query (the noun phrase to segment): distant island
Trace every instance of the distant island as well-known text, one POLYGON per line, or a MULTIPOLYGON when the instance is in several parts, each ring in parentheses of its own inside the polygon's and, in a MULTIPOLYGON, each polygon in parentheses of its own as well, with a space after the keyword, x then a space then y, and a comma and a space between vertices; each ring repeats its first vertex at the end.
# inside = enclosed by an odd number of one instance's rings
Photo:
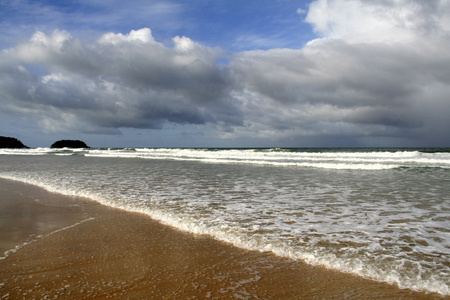
POLYGON ((58 141, 57 141, 51 145, 51 148, 91 148, 82 141, 78 140, 60 140, 58 141))
POLYGON ((28 148, 28 147, 24 145, 21 141, 15 138, 11 137, 6 137, 0 136, 0 148, 28 148))

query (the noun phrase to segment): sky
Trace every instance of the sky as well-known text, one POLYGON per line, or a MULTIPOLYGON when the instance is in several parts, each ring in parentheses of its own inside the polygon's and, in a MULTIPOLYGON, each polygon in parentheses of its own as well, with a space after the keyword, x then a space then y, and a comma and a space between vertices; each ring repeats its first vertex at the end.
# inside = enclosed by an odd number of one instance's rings
POLYGON ((0 0, 0 136, 16 137, 29 147, 48 147, 58 139, 80 139, 92 147, 450 147, 450 0, 299 0, 184 0, 173 1, 145 0, 0 0))

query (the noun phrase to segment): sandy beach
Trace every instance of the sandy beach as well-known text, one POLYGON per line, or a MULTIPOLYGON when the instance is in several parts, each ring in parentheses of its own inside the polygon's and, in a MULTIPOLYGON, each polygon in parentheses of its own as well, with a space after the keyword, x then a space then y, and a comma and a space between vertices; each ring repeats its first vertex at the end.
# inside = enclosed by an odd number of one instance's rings
POLYGON ((189 234, 161 224, 142 214, 128 212, 103 206, 87 199, 64 196, 48 192, 37 187, 17 182, 0 179, 0 257, 0 299, 101 299, 105 298, 128 299, 444 299, 438 295, 428 294, 402 289, 389 285, 279 257, 272 254, 243 250, 208 237, 189 234))

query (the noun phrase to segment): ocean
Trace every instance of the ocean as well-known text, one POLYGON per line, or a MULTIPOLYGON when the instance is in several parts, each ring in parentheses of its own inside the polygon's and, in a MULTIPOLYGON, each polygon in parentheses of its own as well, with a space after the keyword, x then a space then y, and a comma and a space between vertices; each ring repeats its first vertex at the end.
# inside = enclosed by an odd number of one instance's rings
POLYGON ((450 295, 450 149, 200 149, 122 148, 62 149, 37 148, 33 149, 0 149, 0 177, 30 183, 61 194, 83 196, 109 206, 144 213, 165 224, 196 234, 205 234, 242 248, 261 251, 270 251, 277 255, 395 285, 404 288, 450 295))

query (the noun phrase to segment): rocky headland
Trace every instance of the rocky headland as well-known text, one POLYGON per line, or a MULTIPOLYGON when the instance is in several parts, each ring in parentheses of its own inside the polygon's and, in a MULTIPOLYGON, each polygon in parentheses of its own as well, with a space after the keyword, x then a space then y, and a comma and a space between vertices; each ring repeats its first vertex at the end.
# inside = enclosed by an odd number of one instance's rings
POLYGON ((12 137, 8 137, 0 136, 0 148, 28 148, 28 147, 24 145, 21 141, 17 139, 12 137))
POLYGON ((83 141, 78 140, 61 140, 57 141, 51 145, 51 148, 91 148, 85 144, 83 141))

